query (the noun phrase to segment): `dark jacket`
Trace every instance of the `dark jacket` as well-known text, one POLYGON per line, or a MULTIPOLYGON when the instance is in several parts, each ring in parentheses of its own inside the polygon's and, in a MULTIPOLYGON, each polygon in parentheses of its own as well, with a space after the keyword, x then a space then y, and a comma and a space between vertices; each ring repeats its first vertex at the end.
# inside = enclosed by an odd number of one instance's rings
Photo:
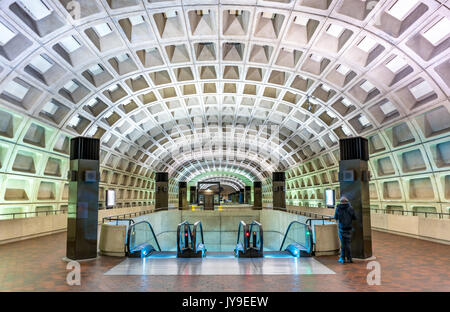
POLYGON ((352 229, 352 220, 356 220, 356 216, 354 210, 349 203, 344 203, 346 204, 338 204, 335 213, 334 219, 339 222, 339 230, 344 231, 351 231, 352 229))

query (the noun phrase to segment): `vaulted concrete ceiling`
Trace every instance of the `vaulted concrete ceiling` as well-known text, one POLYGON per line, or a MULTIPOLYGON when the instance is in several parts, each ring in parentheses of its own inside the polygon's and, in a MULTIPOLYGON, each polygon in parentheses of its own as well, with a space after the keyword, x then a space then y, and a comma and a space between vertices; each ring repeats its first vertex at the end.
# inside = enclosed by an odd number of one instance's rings
MULTIPOLYGON (((158 171, 168 171, 174 178, 187 181, 207 171, 236 172, 252 180, 263 180, 273 171, 284 170, 337 146, 339 138, 358 135, 367 136, 397 122, 436 108, 438 115, 418 126, 438 131, 448 128, 450 71, 449 52, 449 1, 423 0, 394 0, 384 1, 338 0, 257 1, 219 1, 69 0, 2 0, 0 4, 0 106, 32 117, 36 122, 35 131, 29 135, 35 142, 46 133, 38 124, 46 124, 72 136, 79 135, 102 138, 102 162, 113 167, 113 159, 125 158, 158 171)), ((14 126, 12 118, 2 114, 3 132, 14 126)))

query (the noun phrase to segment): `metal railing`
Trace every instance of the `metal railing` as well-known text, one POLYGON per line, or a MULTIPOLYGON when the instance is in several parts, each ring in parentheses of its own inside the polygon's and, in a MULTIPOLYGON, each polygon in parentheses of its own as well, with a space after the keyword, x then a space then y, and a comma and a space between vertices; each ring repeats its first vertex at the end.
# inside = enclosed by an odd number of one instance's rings
POLYGON ((404 216, 417 216, 421 214, 423 214, 427 219, 428 215, 434 216, 438 216, 438 219, 450 219, 450 213, 436 212, 415 211, 413 210, 403 210, 399 209, 389 210, 377 208, 371 208, 365 210, 375 211, 376 214, 380 211, 384 214, 391 214, 395 215, 396 214, 404 216))
POLYGON ((29 215, 35 215, 32 217, 37 217, 43 214, 44 216, 55 215, 63 214, 67 214, 67 210, 49 210, 48 211, 44 211, 24 212, 18 212, 14 213, 0 214, 0 220, 3 219, 16 219, 16 215, 17 216, 23 215, 24 217, 21 218, 29 218, 29 215), (2 218, 5 216, 12 216, 12 218, 2 218))
POLYGON ((150 210, 141 211, 128 213, 116 215, 105 217, 102 218, 102 223, 108 222, 119 221, 123 221, 130 220, 131 218, 143 215, 149 214, 156 211, 154 209, 150 209, 150 210))

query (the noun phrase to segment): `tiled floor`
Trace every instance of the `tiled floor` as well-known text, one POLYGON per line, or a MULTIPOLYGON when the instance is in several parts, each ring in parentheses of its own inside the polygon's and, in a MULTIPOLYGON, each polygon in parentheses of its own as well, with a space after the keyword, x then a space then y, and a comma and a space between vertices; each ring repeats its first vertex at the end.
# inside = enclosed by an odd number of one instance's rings
POLYGON ((334 272, 313 258, 276 257, 264 258, 255 258, 211 257, 208 256, 202 259, 198 258, 194 259, 166 258, 159 257, 155 258, 134 259, 130 258, 126 259, 118 265, 109 270, 105 275, 299 275, 322 274, 335 274, 334 272))
POLYGON ((371 286, 367 285, 367 276, 370 271, 366 266, 367 262, 359 262, 352 264, 337 264, 337 256, 318 257, 314 259, 336 274, 283 275, 179 275, 105 275, 108 271, 123 262, 125 258, 100 257, 93 261, 81 263, 81 286, 69 286, 66 282, 67 273, 66 264, 62 259, 65 255, 65 233, 48 236, 0 246, 0 291, 205 291, 251 291, 255 292, 292 291, 450 291, 450 246, 379 232, 373 231, 373 252, 381 268, 381 286, 371 286))

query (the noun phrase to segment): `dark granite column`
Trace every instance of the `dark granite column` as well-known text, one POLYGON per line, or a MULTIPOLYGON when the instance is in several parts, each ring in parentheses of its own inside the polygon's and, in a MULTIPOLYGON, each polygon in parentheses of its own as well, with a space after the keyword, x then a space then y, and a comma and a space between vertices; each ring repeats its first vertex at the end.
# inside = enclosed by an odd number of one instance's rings
POLYGON ((369 180, 368 161, 369 157, 368 146, 368 140, 361 137, 354 137, 340 140, 340 155, 339 170, 340 192, 341 196, 347 197, 355 211, 357 219, 353 224, 354 230, 351 248, 353 257, 358 258, 368 258, 372 256, 371 224, 370 213, 369 180))
POLYGON ((285 187, 285 173, 283 172, 273 172, 272 184, 273 198, 273 207, 276 208, 286 208, 285 187))
POLYGON ((244 197, 244 203, 246 204, 250 204, 251 202, 251 186, 245 186, 244 197))
POLYGON ((168 206, 168 173, 166 172, 157 172, 155 178, 155 209, 163 208, 167 208, 168 206))
POLYGON ((190 186, 190 204, 196 204, 197 202, 197 197, 196 186, 190 186))
POLYGON ((240 189, 238 193, 238 198, 239 204, 243 204, 244 202, 244 189, 240 189))
POLYGON ((188 207, 187 198, 187 182, 179 182, 179 196, 178 194, 179 202, 179 209, 187 208, 188 207))
POLYGON ((253 183, 253 190, 254 194, 253 207, 258 208, 262 208, 262 183, 258 181, 257 181, 253 183))
POLYGON ((67 241, 66 257, 72 260, 79 260, 97 258, 97 240, 98 218, 99 178, 99 159, 100 143, 99 139, 81 137, 77 137, 70 140, 70 158, 69 189, 67 241))

